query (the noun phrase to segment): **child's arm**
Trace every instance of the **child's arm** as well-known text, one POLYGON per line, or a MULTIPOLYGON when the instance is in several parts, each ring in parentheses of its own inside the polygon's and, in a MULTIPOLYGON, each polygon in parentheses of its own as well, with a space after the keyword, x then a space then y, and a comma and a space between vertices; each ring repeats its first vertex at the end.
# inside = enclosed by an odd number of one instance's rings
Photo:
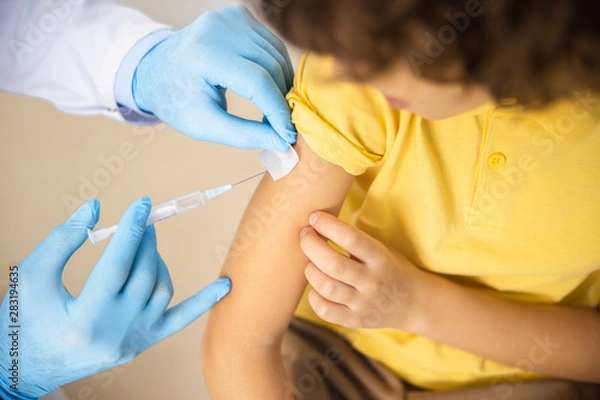
POLYGON ((578 306, 534 304, 505 300, 458 285, 442 278, 437 278, 435 285, 436 295, 427 306, 422 330, 416 333, 504 364, 513 366, 530 372, 567 379, 600 383, 600 314, 597 309, 578 306))
POLYGON ((321 159, 299 138, 296 148, 300 157, 300 163, 288 176, 274 183, 268 176, 261 182, 246 211, 221 274, 232 279, 232 291, 211 312, 202 350, 204 372, 212 399, 292 399, 280 355, 281 340, 289 324, 306 284, 304 270, 308 262, 299 245, 299 231, 308 224, 308 215, 315 210, 326 210, 337 215, 353 180, 343 169, 321 159))
POLYGON ((382 243, 353 227, 326 213, 316 213, 316 218, 311 218, 312 228, 304 228, 300 246, 312 262, 305 273, 313 289, 308 296, 311 306, 322 319, 344 326, 362 328, 393 328, 408 331, 462 349, 489 359, 535 373, 573 380, 600 382, 600 314, 597 310, 586 307, 535 304, 505 300, 451 282, 440 276, 431 274, 419 269, 399 253, 390 250, 382 243), (353 256, 345 258, 327 244, 330 239, 353 256))

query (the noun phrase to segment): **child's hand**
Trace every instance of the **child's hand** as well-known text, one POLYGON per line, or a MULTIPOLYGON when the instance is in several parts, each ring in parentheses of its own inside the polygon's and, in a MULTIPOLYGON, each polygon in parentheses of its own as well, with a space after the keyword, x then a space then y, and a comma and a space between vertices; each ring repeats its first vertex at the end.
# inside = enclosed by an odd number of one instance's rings
POLYGON ((357 229, 324 212, 315 212, 310 219, 311 227, 304 228, 301 233, 301 249, 311 261, 305 269, 306 278, 313 288, 308 297, 310 304, 318 316, 327 321, 351 328, 393 328, 411 331, 417 322, 418 314, 416 310, 420 291, 418 287, 429 275, 417 267, 400 254, 389 249, 383 244, 357 229), (333 249, 326 241, 330 240, 351 254, 346 256, 333 249))

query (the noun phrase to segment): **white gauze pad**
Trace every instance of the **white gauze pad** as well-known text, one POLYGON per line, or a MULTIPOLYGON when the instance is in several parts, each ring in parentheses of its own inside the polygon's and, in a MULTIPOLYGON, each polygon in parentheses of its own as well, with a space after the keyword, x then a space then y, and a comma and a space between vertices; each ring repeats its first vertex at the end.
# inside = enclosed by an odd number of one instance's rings
POLYGON ((279 151, 263 150, 258 156, 260 160, 271 176, 274 181, 276 181, 289 174, 298 163, 299 159, 298 155, 294 149, 290 146, 286 151, 279 151))

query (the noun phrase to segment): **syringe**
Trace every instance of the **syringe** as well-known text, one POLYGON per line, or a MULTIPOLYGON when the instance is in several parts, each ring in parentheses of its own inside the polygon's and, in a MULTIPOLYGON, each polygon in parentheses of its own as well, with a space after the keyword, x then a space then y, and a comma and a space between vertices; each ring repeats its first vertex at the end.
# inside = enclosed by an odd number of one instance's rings
MULTIPOLYGON (((233 184, 229 184, 206 190, 203 192, 199 190, 176 198, 166 202, 153 206, 150 213, 147 222, 147 226, 171 217, 199 207, 203 206, 210 200, 224 193, 229 191, 235 186, 262 175, 266 173, 265 171, 240 181, 233 184)), ((88 237, 93 244, 108 238, 116 232, 118 225, 114 225, 109 227, 102 227, 92 230, 88 228, 88 237)))

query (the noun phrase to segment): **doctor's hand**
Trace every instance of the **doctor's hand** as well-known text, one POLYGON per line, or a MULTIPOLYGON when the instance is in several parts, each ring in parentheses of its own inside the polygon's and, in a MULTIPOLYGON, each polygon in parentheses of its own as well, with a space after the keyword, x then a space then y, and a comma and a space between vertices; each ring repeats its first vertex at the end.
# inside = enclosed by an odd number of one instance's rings
POLYGON ((176 306, 166 309, 173 295, 173 286, 166 266, 157 250, 154 226, 145 227, 151 206, 150 199, 142 198, 132 204, 122 217, 116 232, 77 298, 72 297, 63 285, 62 278, 63 269, 68 260, 87 238, 87 230, 95 225, 99 216, 99 203, 94 200, 85 204, 67 221, 55 229, 10 275, 10 287, 0 309, 0 368, 3 372, 0 376, 0 399, 27 399, 40 397, 67 383, 86 377, 127 362, 146 349, 180 330, 196 319, 230 291, 230 280, 220 279, 197 294, 176 306))
POLYGON ((312 288, 308 296, 309 303, 317 315, 324 320, 351 328, 389 328, 400 329, 411 332, 419 322, 422 303, 426 300, 433 276, 418 268, 406 258, 360 230, 341 221, 335 217, 324 212, 316 212, 310 216, 310 226, 301 231, 301 248, 310 261, 305 270, 305 275, 312 288), (341 254, 328 244, 328 239, 349 254, 341 254))
POLYGON ((134 98, 139 108, 152 113, 175 129, 199 140, 219 143, 245 149, 260 149, 285 150, 296 141, 296 131, 291 122, 290 112, 285 96, 293 84, 293 69, 285 45, 242 6, 238 6, 205 13, 194 22, 156 46, 144 56, 137 67, 133 83, 134 98), (245 120, 227 113, 226 88, 254 102, 264 115, 263 122, 245 120))

